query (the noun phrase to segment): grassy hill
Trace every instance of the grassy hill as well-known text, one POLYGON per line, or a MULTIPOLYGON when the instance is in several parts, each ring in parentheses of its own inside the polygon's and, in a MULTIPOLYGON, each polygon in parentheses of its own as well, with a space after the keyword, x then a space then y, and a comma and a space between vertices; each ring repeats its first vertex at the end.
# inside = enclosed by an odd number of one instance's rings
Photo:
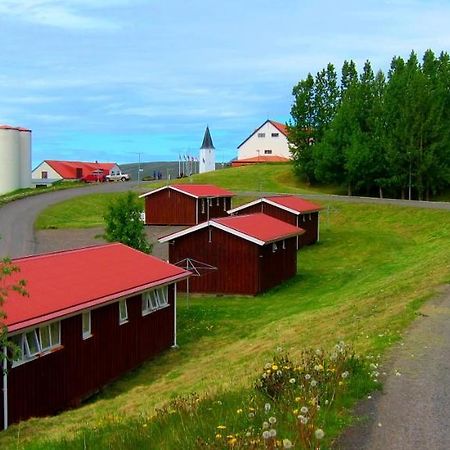
MULTIPOLYGON (((168 351, 108 387, 96 398, 79 408, 64 412, 55 417, 29 420, 0 434, 0 447, 5 448, 81 448, 88 442, 87 448, 136 448, 137 436, 144 435, 148 426, 153 431, 147 441, 148 448, 196 448, 195 439, 202 432, 214 437, 218 426, 237 427, 239 408, 248 411, 248 404, 243 404, 252 394, 253 385, 261 367, 270 359, 278 347, 283 347, 295 358, 304 347, 322 347, 330 349, 339 339, 352 343, 358 352, 366 355, 378 355, 400 338, 407 325, 413 320, 421 303, 434 294, 440 285, 450 281, 450 212, 380 205, 360 205, 329 201, 322 215, 321 242, 298 252, 298 274, 290 281, 259 297, 213 296, 192 296, 188 303, 185 297, 180 297, 178 328, 179 349, 168 351), (193 392, 212 397, 206 408, 181 416, 185 422, 172 420, 151 422, 156 407, 165 404, 176 396, 193 392)), ((195 181, 213 182, 231 189, 254 191, 255 178, 264 173, 265 190, 299 192, 307 187, 293 184, 286 166, 264 168, 262 172, 256 173, 254 168, 230 169, 200 176, 195 181)), ((332 416, 322 418, 327 436, 324 449, 330 444, 332 437, 349 421, 344 410, 352 403, 347 401, 339 405, 340 409, 332 416)), ((364 392, 348 390, 348 401, 364 392)), ((187 408, 181 401, 175 409, 187 408)))

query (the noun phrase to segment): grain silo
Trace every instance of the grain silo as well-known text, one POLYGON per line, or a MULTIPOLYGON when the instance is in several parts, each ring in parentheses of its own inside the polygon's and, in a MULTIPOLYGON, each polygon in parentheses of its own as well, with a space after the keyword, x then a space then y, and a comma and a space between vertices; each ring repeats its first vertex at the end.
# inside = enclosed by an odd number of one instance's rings
POLYGON ((30 187, 31 183, 31 130, 7 125, 0 125, 0 195, 25 187, 30 187))

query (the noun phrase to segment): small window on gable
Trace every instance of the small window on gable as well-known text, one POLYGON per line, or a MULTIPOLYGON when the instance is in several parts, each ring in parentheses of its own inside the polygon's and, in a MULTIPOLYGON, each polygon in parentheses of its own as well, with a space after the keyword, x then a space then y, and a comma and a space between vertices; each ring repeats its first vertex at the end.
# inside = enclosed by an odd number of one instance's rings
POLYGON ((272 150, 264 150, 264 154, 272 154, 272 150))
POLYGON ((42 171, 41 174, 41 178, 44 179, 48 179, 48 172, 46 171, 42 171))
POLYGON ((279 137, 279 133, 275 132, 270 134, 272 135, 270 136, 275 137, 279 137))
POLYGON ((166 286, 161 288, 156 289, 143 293, 142 298, 142 316, 151 313, 151 312, 168 306, 168 287, 166 286))
POLYGON ((205 199, 202 199, 201 202, 201 211, 203 215, 205 212, 205 199))
POLYGON ((92 337, 91 328, 91 311, 86 311, 82 313, 82 337, 84 340, 89 338, 92 337))
POLYGON ((258 138, 264 138, 265 137, 265 133, 261 133, 263 132, 257 134, 258 138))
POLYGON ((276 242, 272 243, 272 252, 275 253, 278 249, 278 247, 276 243, 274 243, 276 242))
POLYGON ((126 300, 122 300, 120 301, 119 302, 119 324, 123 324, 128 322, 128 314, 126 300))

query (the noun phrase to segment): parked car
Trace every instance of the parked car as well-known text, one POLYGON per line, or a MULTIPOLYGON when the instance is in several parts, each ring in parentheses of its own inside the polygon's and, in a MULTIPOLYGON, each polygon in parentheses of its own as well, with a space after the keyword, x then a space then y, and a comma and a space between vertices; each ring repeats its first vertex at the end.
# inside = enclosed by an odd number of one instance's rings
POLYGON ((106 181, 106 177, 103 170, 101 169, 97 169, 88 174, 81 178, 81 181, 88 183, 100 182, 104 182, 106 181))
POLYGON ((112 171, 109 175, 106 175, 106 181, 110 182, 113 181, 128 181, 130 180, 130 176, 127 174, 120 171, 115 171, 117 172, 112 171))

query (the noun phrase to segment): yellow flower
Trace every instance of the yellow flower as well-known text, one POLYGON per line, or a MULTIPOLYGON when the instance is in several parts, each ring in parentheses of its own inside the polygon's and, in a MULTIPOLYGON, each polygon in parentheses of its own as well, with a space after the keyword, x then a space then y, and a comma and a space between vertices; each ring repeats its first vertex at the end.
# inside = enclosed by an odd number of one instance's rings
POLYGON ((239 408, 236 412, 238 414, 242 414, 243 410, 239 408))
POLYGON ((294 415, 297 415, 299 411, 298 409, 294 409, 293 412, 294 415))
POLYGON ((146 426, 147 428, 147 423, 144 423, 142 426, 145 428, 146 426))
POLYGON ((218 425, 216 428, 221 430, 226 429, 226 426, 222 425, 218 425))
POLYGON ((277 369, 278 371, 278 366, 274 364, 273 366, 272 364, 272 370, 276 371, 277 369))
POLYGON ((217 433, 215 437, 217 438, 215 439, 221 439, 222 437, 223 436, 219 433, 217 433))
POLYGON ((301 397, 296 397, 295 400, 296 402, 300 402, 301 401, 301 397))

